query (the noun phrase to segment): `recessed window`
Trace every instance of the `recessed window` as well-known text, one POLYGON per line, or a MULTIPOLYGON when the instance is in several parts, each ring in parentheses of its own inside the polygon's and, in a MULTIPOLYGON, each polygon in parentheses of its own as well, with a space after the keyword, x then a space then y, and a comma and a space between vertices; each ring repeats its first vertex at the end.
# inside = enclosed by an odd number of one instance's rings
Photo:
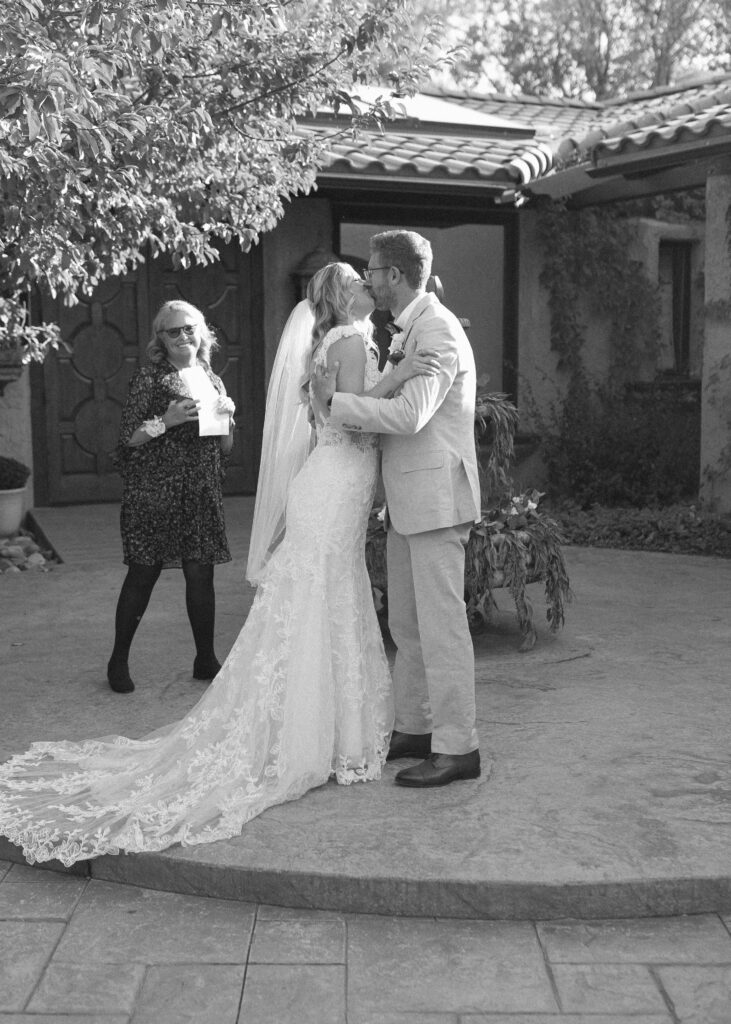
POLYGON ((660 369, 681 376, 688 376, 690 368, 691 275, 692 242, 664 240, 659 243, 659 279, 662 308, 662 335, 663 349, 660 369))

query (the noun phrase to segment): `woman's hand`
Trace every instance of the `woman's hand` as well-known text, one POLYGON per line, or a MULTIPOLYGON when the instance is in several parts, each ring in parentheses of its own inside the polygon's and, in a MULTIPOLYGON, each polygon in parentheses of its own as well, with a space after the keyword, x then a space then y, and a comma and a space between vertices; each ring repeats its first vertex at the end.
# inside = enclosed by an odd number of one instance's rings
POLYGON ((417 375, 435 376, 439 373, 440 365, 440 356, 436 350, 428 349, 422 349, 413 352, 403 358, 394 368, 390 375, 393 380, 402 383, 417 375))
POLYGON ((200 403, 190 398, 184 398, 176 400, 171 400, 167 409, 162 418, 167 427, 177 426, 187 422, 197 421, 198 417, 198 410, 200 403))

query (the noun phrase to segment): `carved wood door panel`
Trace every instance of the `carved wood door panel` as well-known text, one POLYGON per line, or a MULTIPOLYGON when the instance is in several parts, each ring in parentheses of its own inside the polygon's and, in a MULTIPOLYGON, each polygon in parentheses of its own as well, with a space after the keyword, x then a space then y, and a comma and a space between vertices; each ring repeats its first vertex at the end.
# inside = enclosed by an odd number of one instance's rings
POLYGON ((59 322, 65 347, 47 357, 42 368, 41 380, 33 382, 33 403, 34 455, 37 503, 59 504, 118 500, 121 496, 121 480, 112 463, 112 454, 117 442, 121 413, 131 377, 137 367, 147 341, 146 326, 147 308, 144 289, 146 275, 131 275, 124 278, 111 279, 74 307, 66 307, 61 302, 47 298, 41 302, 44 317, 59 322))
MULTIPOLYGON (((263 352, 257 350, 257 338, 262 335, 254 327, 258 292, 255 267, 256 258, 250 254, 243 254, 236 242, 220 247, 220 261, 207 267, 196 266, 186 271, 175 271, 168 259, 159 260, 160 270, 150 279, 150 295, 153 314, 165 300, 184 299, 201 309, 216 335, 220 348, 212 354, 211 363, 213 370, 223 379, 227 392, 236 404, 234 446, 227 471, 225 493, 255 493, 257 480, 259 447, 263 420, 263 407, 258 397, 262 392, 263 352)), ((263 350, 263 345, 259 340, 258 349, 263 350)))
POLYGON ((216 332, 222 348, 214 354, 213 369, 222 377, 237 406, 235 446, 225 486, 226 493, 253 493, 255 489, 263 410, 263 352, 256 351, 259 282, 254 280, 258 261, 232 245, 223 248, 221 264, 179 272, 164 260, 147 261, 133 274, 109 280, 70 309, 49 297, 39 300, 43 317, 58 321, 67 348, 51 354, 33 376, 34 461, 37 505, 120 500, 122 483, 111 461, 117 441, 121 413, 132 374, 144 360, 151 322, 162 301, 180 297, 201 308, 216 332))

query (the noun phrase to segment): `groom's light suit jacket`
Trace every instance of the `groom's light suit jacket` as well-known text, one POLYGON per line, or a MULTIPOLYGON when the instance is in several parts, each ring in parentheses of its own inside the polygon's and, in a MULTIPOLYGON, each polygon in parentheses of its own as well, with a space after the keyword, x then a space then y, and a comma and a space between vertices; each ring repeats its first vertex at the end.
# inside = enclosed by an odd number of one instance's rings
POLYGON ((435 349, 440 355, 440 373, 434 377, 416 376, 407 381, 394 399, 376 399, 338 392, 332 397, 331 424, 346 430, 376 432, 382 435, 382 471, 390 522, 399 533, 409 535, 474 521, 480 519, 480 495, 474 435, 476 376, 473 352, 459 321, 432 293, 427 293, 415 306, 404 328, 404 353, 408 354, 416 349, 435 349))

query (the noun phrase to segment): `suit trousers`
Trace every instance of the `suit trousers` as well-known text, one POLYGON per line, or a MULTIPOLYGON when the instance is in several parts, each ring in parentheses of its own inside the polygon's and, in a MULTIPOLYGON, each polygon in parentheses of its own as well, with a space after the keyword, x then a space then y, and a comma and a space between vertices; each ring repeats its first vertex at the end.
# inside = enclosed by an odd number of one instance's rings
POLYGON ((464 601, 464 573, 465 549, 472 523, 467 523, 441 529, 402 536, 390 526, 387 534, 388 602, 389 628, 397 648, 393 674, 396 731, 413 734, 432 733, 432 752, 463 754, 477 749, 474 655, 464 601))

